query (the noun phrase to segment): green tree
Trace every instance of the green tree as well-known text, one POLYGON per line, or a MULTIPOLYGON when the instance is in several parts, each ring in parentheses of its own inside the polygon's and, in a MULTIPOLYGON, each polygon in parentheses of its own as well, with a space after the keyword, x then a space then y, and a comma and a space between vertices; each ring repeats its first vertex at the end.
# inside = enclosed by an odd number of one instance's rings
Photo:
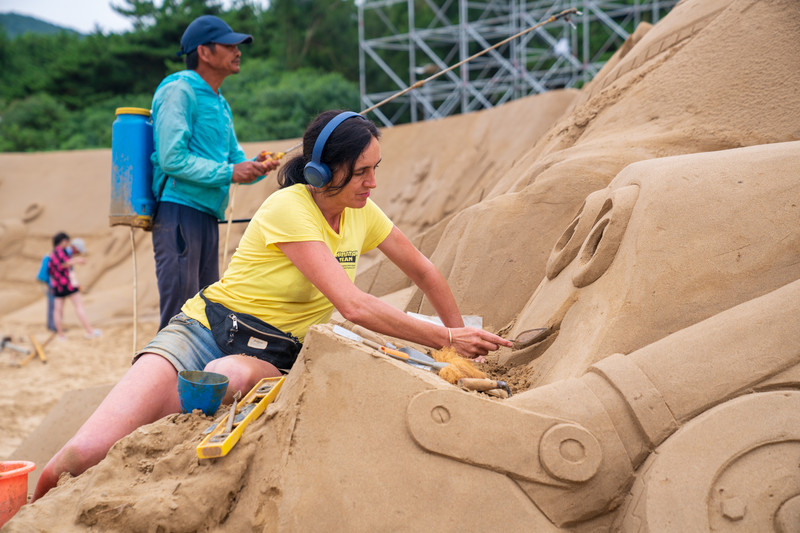
POLYGON ((46 93, 40 93, 12 102, 4 112, 0 124, 0 150, 5 151, 44 151, 58 148, 60 131, 64 126, 68 113, 65 106, 46 93))
POLYGON ((100 101, 89 107, 71 112, 59 132, 59 149, 66 150, 93 148, 107 148, 111 146, 111 127, 116 117, 115 112, 118 107, 137 107, 145 109, 150 109, 152 97, 150 93, 136 94, 121 94, 113 96, 106 100, 100 101))
POLYGON ((274 28, 274 12, 270 10, 265 10, 253 0, 233 0, 231 10, 226 13, 220 15, 236 32, 253 35, 253 42, 242 48, 243 56, 249 58, 267 58, 273 55, 273 45, 277 38, 274 28))
POLYGON ((358 80, 358 52, 357 11, 353 0, 272 0, 269 5, 274 25, 273 38, 274 56, 290 71, 304 66, 329 71, 338 72, 351 80, 358 80))
POLYGON ((59 60, 63 47, 79 40, 79 36, 65 32, 53 35, 39 35, 27 33, 10 40, 0 35, 0 64, 3 68, 0 72, 0 94, 9 101, 24 98, 35 93, 56 91, 51 82, 55 66, 59 60))
POLYGON ((359 94, 356 85, 337 73, 329 73, 307 68, 287 72, 282 69, 277 61, 266 61, 250 60, 243 63, 241 74, 226 80, 222 89, 234 112, 237 135, 241 142, 291 138, 301 136, 310 120, 321 111, 336 108, 358 110, 359 94))
POLYGON ((181 28, 177 36, 179 41, 181 32, 195 17, 206 14, 221 15, 223 10, 220 0, 165 0, 156 6, 154 0, 121 0, 123 4, 111 4, 112 9, 123 16, 133 19, 134 33, 145 32, 155 27, 170 28, 181 28))

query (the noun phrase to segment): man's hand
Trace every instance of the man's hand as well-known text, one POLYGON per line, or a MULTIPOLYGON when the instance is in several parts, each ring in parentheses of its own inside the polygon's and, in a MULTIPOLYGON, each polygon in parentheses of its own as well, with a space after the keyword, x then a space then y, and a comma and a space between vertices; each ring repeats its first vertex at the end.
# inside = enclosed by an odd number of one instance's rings
POLYGON ((265 151, 261 151, 257 156, 256 160, 262 164, 265 174, 273 170, 277 169, 280 164, 279 161, 285 154, 282 152, 274 153, 265 151))
POLYGON ((231 180, 232 183, 251 183, 267 172, 266 168, 260 161, 245 161, 234 165, 231 180))

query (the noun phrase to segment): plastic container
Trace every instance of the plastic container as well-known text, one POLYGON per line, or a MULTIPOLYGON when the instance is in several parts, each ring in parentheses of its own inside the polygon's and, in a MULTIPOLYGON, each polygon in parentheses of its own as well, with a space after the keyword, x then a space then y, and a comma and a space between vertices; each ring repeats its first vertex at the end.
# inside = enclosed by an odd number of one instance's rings
POLYGON ((224 375, 210 372, 198 371, 181 371, 178 376, 178 382, 177 386, 180 405, 184 413, 189 413, 196 409, 202 410, 204 414, 211 416, 217 411, 226 392, 229 379, 224 375))
POLYGON ((153 152, 153 126, 149 110, 130 107, 116 108, 116 118, 112 126, 112 166, 109 222, 111 226, 122 225, 151 229, 156 202, 152 192, 152 181, 153 171, 150 157, 153 152))
POLYGON ((23 505, 27 503, 28 473, 35 469, 35 463, 28 461, 2 461, 0 464, 0 528, 12 518, 23 505))

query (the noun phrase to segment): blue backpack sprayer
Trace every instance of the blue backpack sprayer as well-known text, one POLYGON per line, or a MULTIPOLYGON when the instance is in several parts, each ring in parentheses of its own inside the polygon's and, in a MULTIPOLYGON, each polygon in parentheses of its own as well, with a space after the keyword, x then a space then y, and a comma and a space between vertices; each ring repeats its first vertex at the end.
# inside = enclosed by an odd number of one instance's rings
POLYGON ((148 231, 152 229, 156 203, 152 190, 153 169, 150 157, 154 150, 153 143, 153 126, 149 110, 131 107, 121 107, 116 109, 116 119, 112 126, 112 162, 109 225, 127 225, 133 228, 139 227, 148 231))

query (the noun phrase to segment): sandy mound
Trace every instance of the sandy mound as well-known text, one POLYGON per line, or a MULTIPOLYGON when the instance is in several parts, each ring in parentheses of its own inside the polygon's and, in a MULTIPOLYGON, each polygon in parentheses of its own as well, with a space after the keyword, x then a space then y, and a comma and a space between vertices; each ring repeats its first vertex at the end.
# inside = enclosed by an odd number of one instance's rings
MULTIPOLYGON (((327 324, 313 329, 277 400, 224 459, 198 460, 194 450, 211 419, 198 414, 169 416, 119 441, 103 462, 21 510, 3 531, 217 531, 388 530, 635 531, 794 531, 800 514, 800 394, 800 349, 800 185, 796 176, 800 150, 800 67, 800 5, 793 1, 697 0, 682 2, 655 27, 643 25, 585 89, 534 96, 488 111, 385 130, 376 201, 446 274, 464 314, 483 316, 484 327, 513 338, 528 328, 548 328, 538 342, 517 350, 501 349, 483 369, 509 382, 515 395, 505 401, 459 390, 435 375, 386 358, 333 334, 327 324)), ((23 343, 28 333, 44 340, 44 299, 33 278, 52 234, 62 229, 87 241, 90 261, 78 274, 85 288, 88 315, 106 333, 100 340, 83 340, 67 304, 68 341, 47 344, 48 364, 35 360, 18 369, 22 355, 1 351, 0 454, 29 460, 21 444, 68 391, 107 386, 124 372, 134 345, 142 346, 155 331, 157 296, 149 235, 135 230, 139 324, 133 339, 131 231, 107 226, 110 152, 0 154, 0 313, 4 330, 23 343)), ((358 285, 409 311, 434 314, 429 305, 393 266, 374 254, 359 277, 358 285)), ((268 183, 237 191, 235 218, 248 217, 275 186, 268 183)), ((245 146, 247 152, 292 146, 287 142, 245 146)), ((243 228, 234 226, 228 248, 233 250, 243 228)))

